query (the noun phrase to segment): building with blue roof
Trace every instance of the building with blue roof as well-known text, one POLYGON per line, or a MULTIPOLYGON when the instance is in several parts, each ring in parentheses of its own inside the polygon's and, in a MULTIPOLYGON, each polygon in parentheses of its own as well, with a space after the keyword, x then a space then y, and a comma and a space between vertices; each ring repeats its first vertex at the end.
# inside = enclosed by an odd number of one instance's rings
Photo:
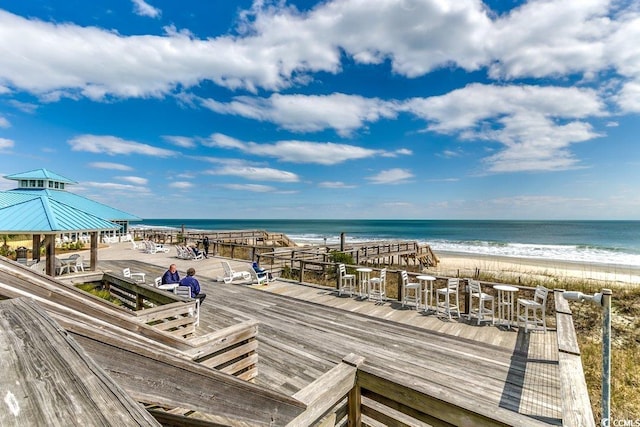
POLYGON ((66 233, 88 233, 91 237, 91 260, 90 269, 94 270, 97 258, 97 246, 100 233, 112 236, 127 235, 130 221, 141 221, 139 217, 67 191, 67 187, 78 183, 46 169, 37 169, 31 171, 9 175, 3 177, 18 182, 18 187, 8 191, 0 191, 0 234, 29 234, 33 236, 33 259, 39 259, 40 255, 39 247, 43 234, 47 256, 47 274, 53 275, 55 268, 55 236, 66 233))

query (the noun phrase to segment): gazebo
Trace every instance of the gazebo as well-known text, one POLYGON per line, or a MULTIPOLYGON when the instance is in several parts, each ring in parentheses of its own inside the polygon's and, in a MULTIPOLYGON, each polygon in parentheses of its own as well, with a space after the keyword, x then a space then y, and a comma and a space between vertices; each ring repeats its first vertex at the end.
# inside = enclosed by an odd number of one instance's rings
POLYGON ((141 218, 67 191, 66 187, 77 183, 46 169, 37 169, 31 171, 5 176, 6 179, 18 181, 18 188, 7 191, 0 191, 0 234, 23 234, 32 235, 32 258, 39 261, 41 240, 43 235, 46 252, 46 273, 51 276, 55 275, 55 237, 63 233, 88 233, 90 237, 90 269, 95 270, 97 259, 97 251, 100 232, 111 231, 121 235, 127 233, 129 221, 140 221, 141 218))

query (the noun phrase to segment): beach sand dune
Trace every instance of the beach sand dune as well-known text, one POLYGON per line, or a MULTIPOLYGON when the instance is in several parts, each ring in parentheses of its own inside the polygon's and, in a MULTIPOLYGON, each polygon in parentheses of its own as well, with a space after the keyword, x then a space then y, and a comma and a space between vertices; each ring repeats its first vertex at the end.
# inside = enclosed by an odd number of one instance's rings
POLYGON ((562 281, 582 281, 593 285, 598 284, 604 286, 630 286, 640 283, 640 268, 631 266, 592 264, 577 262, 537 259, 503 257, 438 251, 437 255, 440 261, 437 267, 428 270, 435 274, 445 276, 473 276, 477 268, 481 274, 487 274, 502 278, 511 278, 515 281, 526 278, 535 278, 562 286, 562 281))

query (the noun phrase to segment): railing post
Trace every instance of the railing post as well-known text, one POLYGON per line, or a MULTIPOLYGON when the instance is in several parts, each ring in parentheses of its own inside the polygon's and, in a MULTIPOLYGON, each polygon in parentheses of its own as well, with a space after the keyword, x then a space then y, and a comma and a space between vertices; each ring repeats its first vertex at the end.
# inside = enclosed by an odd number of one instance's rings
POLYGON ((602 384, 602 420, 606 420, 610 421, 610 374, 611 368, 610 364, 611 346, 611 304, 612 290, 608 289, 602 289, 603 321, 603 332, 602 355, 602 367, 603 371, 602 384))
POLYGON ((301 260, 300 263, 300 269, 299 278, 299 282, 302 283, 304 282, 304 261, 301 260))
POLYGON ((397 274, 397 286, 398 292, 397 290, 398 297, 397 295, 397 300, 401 302, 404 300, 404 291, 403 286, 402 275, 400 271, 398 271, 397 274))

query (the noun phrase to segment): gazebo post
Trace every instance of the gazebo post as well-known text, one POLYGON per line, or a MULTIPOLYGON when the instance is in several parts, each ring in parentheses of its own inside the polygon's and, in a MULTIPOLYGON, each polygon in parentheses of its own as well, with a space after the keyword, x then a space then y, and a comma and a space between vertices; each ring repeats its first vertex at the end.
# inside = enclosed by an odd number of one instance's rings
POLYGON ((40 253, 41 235, 39 234, 33 234, 32 237, 32 260, 35 262, 39 262, 41 257, 40 253))
POLYGON ((50 276, 55 277, 55 234, 49 234, 45 236, 46 258, 46 274, 50 276))
POLYGON ((94 231, 90 233, 90 268, 89 266, 90 271, 95 271, 97 266, 98 248, 98 232, 94 231))

